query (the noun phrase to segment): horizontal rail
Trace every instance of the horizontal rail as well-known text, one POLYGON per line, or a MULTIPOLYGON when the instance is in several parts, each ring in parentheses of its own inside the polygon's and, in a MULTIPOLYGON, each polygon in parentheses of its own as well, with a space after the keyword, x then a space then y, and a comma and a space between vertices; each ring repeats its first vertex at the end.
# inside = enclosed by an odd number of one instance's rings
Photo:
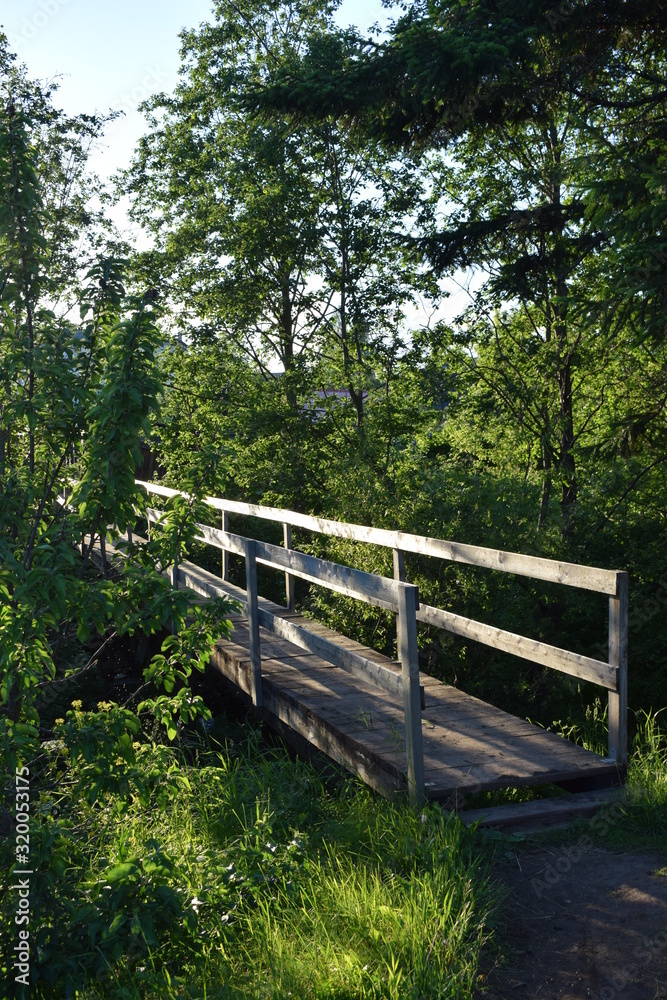
MULTIPOLYGON (((288 572, 293 575, 336 592, 385 609, 396 612, 398 607, 398 583, 394 580, 324 560, 296 550, 256 541, 257 563, 288 572)), ((197 522, 199 533, 198 539, 214 547, 240 555, 244 554, 242 537, 197 522)), ((151 514, 160 513, 151 509, 151 514)))
MULTIPOLYGON (((272 613, 260 606, 258 611, 259 623, 264 628, 302 648, 314 653, 354 675, 371 683, 392 695, 402 696, 403 682, 401 673, 336 644, 328 639, 272 613)), ((229 596, 229 586, 222 583, 218 577, 185 560, 179 566, 179 582, 202 596, 229 596)), ((248 604, 247 595, 240 591, 235 597, 246 610, 248 604)))
MULTIPOLYGON (((208 505, 222 511, 285 523, 311 531, 417 554, 528 577, 533 579, 557 583, 617 597, 619 590, 619 571, 591 567, 485 547, 470 545, 387 529, 383 529, 326 519, 282 509, 206 496, 203 501, 208 505)), ((150 492, 167 497, 182 495, 179 491, 160 485, 137 480, 137 484, 150 492)))
POLYGON ((417 619, 444 629, 454 634, 474 640, 535 663, 555 669, 583 680, 595 683, 612 691, 616 691, 618 684, 618 668, 608 663, 565 650, 430 606, 422 605, 416 614, 417 619))
POLYGON ((345 648, 313 632, 260 608, 260 623, 269 630, 298 646, 309 651, 338 666, 361 679, 369 681, 389 694, 402 696, 403 684, 401 673, 345 648))

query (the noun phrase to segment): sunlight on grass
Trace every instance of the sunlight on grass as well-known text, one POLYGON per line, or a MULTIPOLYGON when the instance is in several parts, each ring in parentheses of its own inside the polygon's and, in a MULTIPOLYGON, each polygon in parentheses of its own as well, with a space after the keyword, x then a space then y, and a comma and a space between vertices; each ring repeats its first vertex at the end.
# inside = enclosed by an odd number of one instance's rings
MULTIPOLYGON (((46 927, 39 963, 41 978, 33 997, 77 996, 91 1000, 133 1000, 137 998, 337 998, 464 998, 472 996, 494 899, 468 833, 436 805, 416 812, 405 803, 384 801, 357 782, 341 775, 327 784, 313 768, 253 735, 223 748, 198 748, 189 761, 170 750, 138 755, 146 769, 155 758, 169 771, 168 793, 151 809, 135 800, 124 812, 116 796, 108 793, 93 804, 61 800, 59 810, 47 809, 48 793, 42 795, 42 822, 36 834, 44 843, 61 843, 51 864, 52 890, 45 884, 35 907, 35 921, 46 927)), ((10 913, 3 913, 3 940, 11 934, 10 913)))

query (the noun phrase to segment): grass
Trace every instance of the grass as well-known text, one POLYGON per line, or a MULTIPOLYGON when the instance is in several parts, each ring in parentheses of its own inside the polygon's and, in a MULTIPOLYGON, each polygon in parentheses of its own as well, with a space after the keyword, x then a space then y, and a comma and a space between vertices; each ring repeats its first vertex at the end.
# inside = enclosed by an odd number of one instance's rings
MULTIPOLYGON (((360 1000, 442 998, 464 1000, 480 994, 500 905, 498 890, 490 887, 489 871, 498 851, 521 850, 521 843, 568 842, 585 835, 610 850, 667 849, 667 735, 657 715, 638 715, 623 804, 592 821, 581 820, 562 831, 508 837, 466 831, 454 816, 433 805, 417 812, 401 801, 388 802, 335 769, 327 777, 267 739, 251 721, 228 722, 221 713, 207 739, 189 737, 178 750, 149 742, 137 744, 132 788, 141 788, 141 795, 122 794, 122 781, 89 802, 85 794, 91 762, 74 764, 53 746, 46 764, 31 776, 31 966, 38 979, 26 995, 41 1000, 71 996, 87 1000, 210 1000, 293 998, 304 1000, 360 1000)), ((0 885, 0 953, 10 956, 16 935, 13 894, 0 885)), ((589 725, 569 734, 593 750, 605 743, 604 720, 593 712, 589 725)), ((0 871, 10 872, 14 846, 11 836, 0 840, 0 871)), ((0 975, 9 982, 11 969, 0 960, 0 975)))
MULTIPOLYGON (((470 998, 479 982, 478 960, 489 931, 494 898, 471 836, 437 806, 414 812, 406 803, 384 801, 357 782, 341 775, 325 780, 311 765, 292 759, 284 747, 271 745, 248 726, 214 733, 222 742, 190 746, 188 757, 167 748, 138 747, 137 767, 152 775, 158 761, 162 770, 149 808, 108 793, 92 804, 66 791, 78 781, 70 763, 57 756, 41 776, 43 790, 33 822, 31 856, 42 874, 31 883, 33 968, 42 977, 29 995, 36 998, 76 996, 90 1000, 128 1000, 156 998, 356 998, 470 998)), ((10 894, 4 894, 2 926, 2 953, 11 954, 10 894)))
MULTIPOLYGON (((617 851, 651 850, 667 854, 667 721, 662 712, 634 712, 632 741, 629 756, 627 776, 621 800, 601 810, 593 819, 578 819, 564 828, 555 828, 538 833, 505 835, 496 831, 478 830, 478 843, 485 842, 491 850, 517 849, 524 842, 532 847, 541 843, 573 843, 584 835, 598 846, 617 851)), ((600 754, 606 753, 607 731, 605 714, 594 704, 582 725, 560 725, 561 733, 586 748, 600 754)), ((512 790, 505 790, 503 801, 513 801, 512 790)), ((524 800, 520 792, 516 800, 524 800)))

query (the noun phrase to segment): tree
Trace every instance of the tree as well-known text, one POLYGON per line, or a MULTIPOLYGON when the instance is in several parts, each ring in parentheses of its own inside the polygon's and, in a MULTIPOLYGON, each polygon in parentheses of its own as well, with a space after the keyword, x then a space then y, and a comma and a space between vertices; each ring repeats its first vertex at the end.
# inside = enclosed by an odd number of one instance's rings
POLYGON ((149 273, 169 280, 172 299, 177 303, 181 323, 200 325, 232 339, 268 378, 278 365, 290 376, 320 330, 324 319, 320 294, 308 284, 317 240, 321 199, 313 162, 318 157, 309 136, 296 135, 284 121, 262 127, 240 111, 237 98, 250 81, 261 78, 271 60, 288 55, 309 28, 326 21, 318 3, 294 6, 218 3, 215 24, 182 35, 183 81, 172 98, 160 93, 145 105, 151 131, 143 138, 125 183, 133 201, 132 214, 155 236, 156 248, 143 262, 149 273))
MULTIPOLYGON (((331 120, 312 128, 295 130, 287 120, 263 121, 243 110, 243 98, 274 64, 294 62, 308 33, 325 31, 331 8, 280 3, 251 4, 217 3, 215 23, 183 35, 183 79, 174 96, 157 95, 146 107, 151 127, 124 182, 132 198, 134 215, 155 236, 155 248, 137 262, 141 273, 169 288, 174 320, 190 347, 193 370, 199 356, 211 357, 210 342, 218 338, 236 346, 234 351, 222 347, 226 368, 218 375, 224 384, 253 385, 254 411, 244 429, 238 422, 247 407, 237 393, 222 436, 234 439, 236 455, 247 446, 256 462, 263 451, 277 466, 271 473, 260 459, 267 490, 276 479, 293 483, 286 502, 301 502, 311 474, 323 488, 319 450, 325 425, 313 419, 315 393, 344 388, 348 392, 358 436, 363 436, 365 400, 378 383, 375 369, 383 356, 385 341, 394 341, 406 305, 419 291, 439 295, 433 279, 407 252, 400 236, 413 221, 421 183, 415 164, 350 138, 331 120)), ((243 461, 232 460, 246 484, 248 450, 243 461)), ((181 423, 174 414, 171 430, 181 423)))
MULTIPOLYGON (((67 665, 59 678, 53 653, 59 637, 75 631, 83 641, 94 631, 108 637, 142 631, 154 635, 170 621, 183 628, 170 653, 149 666, 151 682, 174 694, 145 700, 144 711, 153 711, 171 727, 174 713, 188 719, 203 709, 200 699, 192 698, 187 681, 194 665, 203 668, 215 630, 225 630, 224 603, 190 615, 190 600, 173 592, 158 568, 168 566, 193 532, 192 510, 173 510, 154 549, 131 548, 117 573, 90 577, 90 557, 95 541, 115 536, 136 518, 134 472, 151 410, 156 408, 161 387, 156 359, 161 342, 152 295, 126 296, 119 264, 106 259, 90 271, 80 305, 81 321, 76 325, 49 308, 63 273, 59 265, 50 275, 52 237, 45 206, 43 172, 58 156, 43 156, 49 136, 40 113, 50 98, 37 88, 23 89, 24 78, 8 72, 2 80, 3 100, 0 117, 0 438, 0 674, 0 742, 9 775, 18 761, 29 761, 39 747, 37 695, 72 678, 67 665), (32 97, 39 96, 34 122, 32 97), (181 689, 173 692, 176 676, 181 689)), ((57 260, 67 259, 73 248, 64 248, 57 260)), ((57 148, 63 134, 57 127, 53 139, 57 148)))
POLYGON ((255 88, 249 103, 307 122, 335 113, 350 120, 362 134, 379 138, 387 147, 431 148, 447 220, 415 243, 440 275, 462 265, 489 271, 491 279, 477 297, 470 333, 490 322, 496 325, 498 377, 493 380, 507 401, 517 380, 526 391, 532 376, 523 377, 517 365, 522 356, 538 359, 543 385, 531 390, 532 427, 539 448, 543 486, 539 523, 544 524, 553 475, 559 479, 564 526, 568 530, 577 493, 576 454, 579 437, 591 423, 585 384, 589 374, 578 365, 601 334, 627 340, 625 316, 660 316, 661 235, 657 226, 661 180, 657 107, 665 100, 659 71, 665 48, 653 30, 665 20, 660 3, 638 11, 621 4, 589 4, 555 12, 534 3, 482 3, 412 4, 394 25, 388 41, 378 44, 347 31, 313 38, 300 64, 275 69, 269 83, 255 88), (519 301, 533 334, 517 352, 500 345, 499 305, 519 301), (628 177, 636 177, 629 135, 655 165, 635 187, 637 208, 629 212, 621 206, 631 181, 619 185, 612 180, 619 156, 628 155, 628 177), (614 107, 625 150, 611 152, 601 118, 614 107), (637 219, 648 234, 639 253, 629 227, 637 219), (602 184, 591 184, 590 162, 598 162, 602 184), (628 259, 635 261, 630 282, 623 276, 628 259), (628 121, 637 106, 642 109, 641 123, 628 121), (550 400, 550 384, 557 389, 557 398, 550 400))

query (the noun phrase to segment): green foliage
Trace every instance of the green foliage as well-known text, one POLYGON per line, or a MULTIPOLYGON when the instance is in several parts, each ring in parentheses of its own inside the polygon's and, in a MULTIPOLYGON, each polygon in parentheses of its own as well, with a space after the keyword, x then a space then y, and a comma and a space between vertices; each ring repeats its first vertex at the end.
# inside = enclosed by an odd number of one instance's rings
MULTIPOLYGON (((88 766, 83 756, 71 757, 67 746, 54 755, 43 771, 31 845, 39 875, 31 886, 36 949, 34 996, 42 999, 79 993, 90 998, 140 996, 248 997, 297 995, 307 997, 467 997, 478 978, 477 963, 493 898, 469 839, 455 819, 432 807, 416 814, 404 804, 385 802, 342 775, 326 785, 310 766, 259 741, 246 725, 226 732, 225 751, 198 749, 195 767, 168 747, 134 743, 132 788, 142 790, 128 799, 122 787, 105 787, 94 801, 79 793, 65 796, 50 787, 54 773, 82 788, 88 766)), ((122 728, 118 711, 108 704, 92 714, 75 709, 62 730, 69 740, 76 727, 100 733, 122 728)), ((0 938, 5 946, 14 931, 6 895, 0 910, 0 938)))
MULTIPOLYGON (((221 601, 191 610, 191 598, 173 591, 162 575, 194 533, 192 505, 176 502, 148 547, 129 546, 112 573, 107 565, 100 576, 89 565, 96 544, 104 562, 103 540, 115 538, 136 520, 135 470, 162 387, 157 360, 162 341, 152 295, 127 295, 122 284, 122 263, 106 258, 89 270, 79 304, 80 325, 45 306, 62 275, 53 267, 45 195, 45 127, 53 127, 52 156, 61 155, 62 130, 50 115, 40 116, 50 94, 26 91, 25 79, 2 62, 2 85, 7 94, 0 119, 0 268, 3 272, 0 299, 0 525, 0 741, 8 775, 39 751, 39 717, 36 705, 78 671, 56 678, 54 647, 64 632, 75 631, 83 643, 95 631, 110 643, 116 635, 158 634, 171 624, 180 634, 165 641, 161 655, 146 670, 146 685, 173 696, 143 700, 141 711, 153 710, 174 736, 177 728, 205 710, 187 686, 192 669, 203 670, 215 637, 230 630, 226 617, 229 605, 221 601)), ((132 713, 122 710, 97 722, 107 727, 107 740, 94 731, 86 744, 89 764, 99 770, 92 787, 96 795, 104 782, 114 780, 113 749, 123 756, 140 723, 132 713), (98 745, 99 761, 90 759, 91 747, 98 745)))

